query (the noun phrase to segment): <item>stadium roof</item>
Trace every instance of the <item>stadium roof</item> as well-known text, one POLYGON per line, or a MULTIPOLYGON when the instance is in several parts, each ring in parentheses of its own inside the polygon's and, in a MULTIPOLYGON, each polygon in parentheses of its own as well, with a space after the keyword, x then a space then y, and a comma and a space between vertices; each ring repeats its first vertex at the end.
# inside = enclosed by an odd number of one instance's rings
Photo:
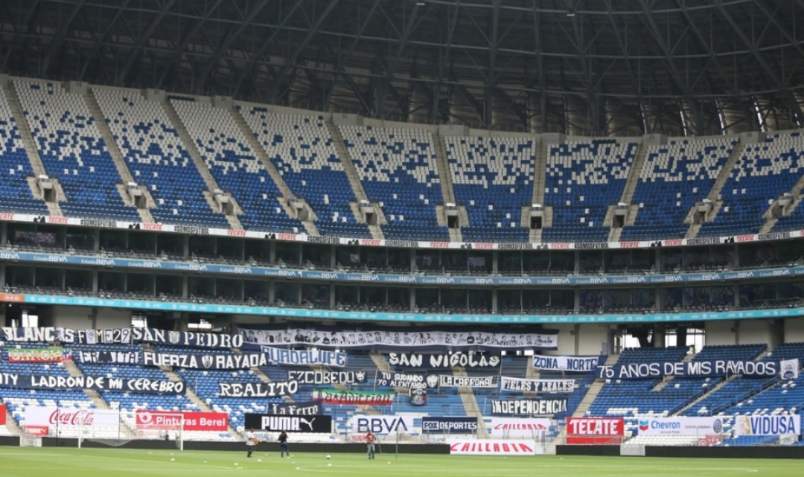
POLYGON ((354 112, 370 117, 431 123, 454 123, 486 128, 588 135, 662 133, 676 135, 787 129, 801 126, 804 119, 804 0, 2 0, 0 10, 0 73, 208 95, 228 95, 239 99, 320 110, 354 112))

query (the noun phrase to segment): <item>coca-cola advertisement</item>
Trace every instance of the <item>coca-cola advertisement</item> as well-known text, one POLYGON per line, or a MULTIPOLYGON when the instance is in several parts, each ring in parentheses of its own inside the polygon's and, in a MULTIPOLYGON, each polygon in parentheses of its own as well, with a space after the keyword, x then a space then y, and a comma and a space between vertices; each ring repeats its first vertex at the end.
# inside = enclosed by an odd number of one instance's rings
POLYGON ((102 429, 106 431, 119 431, 120 419, 120 413, 94 409, 89 409, 42 407, 30 407, 25 408, 23 424, 27 426, 47 426, 52 430, 63 428, 74 428, 79 427, 97 429, 102 429))
POLYGON ((141 411, 136 411, 136 428, 139 430, 173 430, 178 429, 182 422, 183 416, 183 431, 197 431, 224 432, 228 430, 228 414, 224 413, 208 412, 181 412, 159 411, 141 411))

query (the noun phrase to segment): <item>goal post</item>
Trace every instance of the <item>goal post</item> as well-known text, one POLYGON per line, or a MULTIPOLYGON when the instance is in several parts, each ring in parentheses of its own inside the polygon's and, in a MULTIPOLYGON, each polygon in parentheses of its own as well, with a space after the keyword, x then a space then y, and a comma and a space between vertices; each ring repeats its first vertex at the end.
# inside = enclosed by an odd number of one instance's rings
POLYGON ((78 414, 75 419, 58 422, 61 433, 77 433, 77 444, 80 449, 89 441, 100 443, 108 446, 119 447, 132 440, 131 431, 124 425, 122 413, 118 410, 109 410, 93 409, 91 413, 78 414))

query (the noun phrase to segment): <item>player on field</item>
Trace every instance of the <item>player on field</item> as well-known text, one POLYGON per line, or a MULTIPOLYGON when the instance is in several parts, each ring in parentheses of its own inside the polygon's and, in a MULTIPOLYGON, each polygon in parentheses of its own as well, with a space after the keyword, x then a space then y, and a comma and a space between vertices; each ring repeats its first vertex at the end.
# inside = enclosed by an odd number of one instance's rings
POLYGON ((367 445, 367 455, 368 459, 375 459, 375 446, 376 436, 368 429, 365 436, 365 440, 367 445))
POLYGON ((288 443, 288 436, 286 432, 282 431, 279 436, 278 440, 280 444, 280 458, 283 458, 286 453, 289 459, 290 457, 288 443))
POLYGON ((247 456, 249 458, 251 457, 255 447, 259 441, 256 437, 253 429, 248 429, 246 434, 247 456))

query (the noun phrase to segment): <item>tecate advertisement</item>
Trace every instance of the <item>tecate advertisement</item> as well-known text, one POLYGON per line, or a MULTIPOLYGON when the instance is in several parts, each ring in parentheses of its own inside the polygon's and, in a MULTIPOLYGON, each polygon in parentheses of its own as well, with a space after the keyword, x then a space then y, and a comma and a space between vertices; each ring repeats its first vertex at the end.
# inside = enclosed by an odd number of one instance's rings
POLYGON ((475 455, 498 456, 532 456, 536 454, 536 447, 534 442, 530 441, 518 441, 483 439, 476 440, 466 439, 457 439, 449 441, 451 455, 475 455))
POLYGON ((787 415, 785 416, 736 416, 733 428, 736 436, 768 436, 797 435, 801 434, 800 419, 800 415, 787 415))
POLYGON ((551 423, 551 419, 541 418, 504 418, 494 417, 489 420, 489 432, 492 437, 535 437, 549 431, 551 423))
POLYGON ((101 429, 109 431, 115 431, 119 429, 120 416, 116 413, 105 412, 93 409, 62 409, 51 407, 26 407, 24 415, 24 426, 43 426, 53 428, 71 428, 80 427, 96 429, 101 429))
POLYGON ((638 433, 642 436, 704 436, 721 434, 723 430, 723 423, 721 418, 713 417, 666 417, 664 418, 640 418, 638 422, 638 433))

